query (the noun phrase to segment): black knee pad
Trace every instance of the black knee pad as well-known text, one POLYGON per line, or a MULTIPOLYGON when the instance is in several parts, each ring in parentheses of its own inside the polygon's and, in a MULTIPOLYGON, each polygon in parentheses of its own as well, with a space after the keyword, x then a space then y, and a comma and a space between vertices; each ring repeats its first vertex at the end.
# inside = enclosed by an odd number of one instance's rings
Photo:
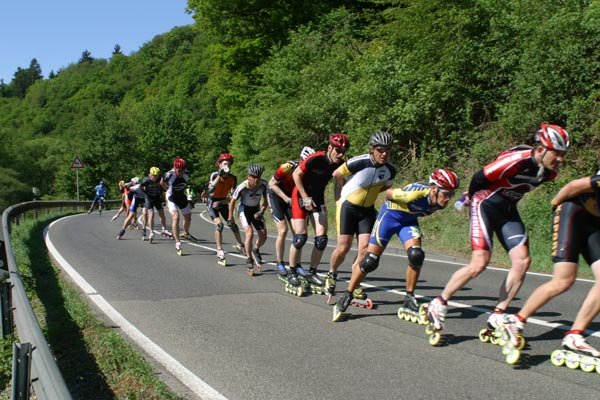
POLYGON ((416 269, 420 269, 422 266, 425 258, 425 254, 421 247, 415 246, 411 246, 407 251, 407 255, 409 264, 412 268, 416 269))
POLYGON ((307 240, 308 236, 307 234, 294 234, 292 245, 297 249, 301 249, 305 244, 307 240))
POLYGON ((216 229, 218 232, 222 232, 224 228, 224 224, 221 222, 220 222, 216 224, 216 229))
POLYGON ((368 252, 359 265, 362 272, 367 273, 369 273, 377 269, 379 265, 379 256, 373 253, 369 252, 368 252))
POLYGON ((314 239, 314 245, 318 250, 322 251, 326 248, 328 241, 328 236, 326 235, 319 235, 321 236, 316 236, 314 239))

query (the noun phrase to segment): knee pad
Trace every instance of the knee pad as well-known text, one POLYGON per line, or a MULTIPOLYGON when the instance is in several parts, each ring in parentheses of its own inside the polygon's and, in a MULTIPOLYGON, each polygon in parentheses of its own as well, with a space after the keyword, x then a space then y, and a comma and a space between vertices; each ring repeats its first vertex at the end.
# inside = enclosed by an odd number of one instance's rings
POLYGON ((365 273, 369 273, 377 269, 379 265, 379 256, 373 253, 369 252, 368 252, 363 260, 359 264, 361 271, 365 273))
POLYGON ((216 231, 221 232, 223 231, 224 227, 224 226, 223 222, 220 222, 216 224, 216 231))
POLYGON ((297 249, 301 249, 305 244, 307 240, 308 236, 307 234, 294 234, 292 245, 297 249))
POLYGON ((316 236, 314 239, 314 245, 318 250, 322 251, 326 248, 328 241, 328 236, 326 235, 319 235, 321 236, 316 236))
POLYGON ((422 266, 425 258, 425 254, 421 247, 415 246, 411 246, 407 251, 407 255, 409 263, 410 266, 415 269, 420 269, 422 266))

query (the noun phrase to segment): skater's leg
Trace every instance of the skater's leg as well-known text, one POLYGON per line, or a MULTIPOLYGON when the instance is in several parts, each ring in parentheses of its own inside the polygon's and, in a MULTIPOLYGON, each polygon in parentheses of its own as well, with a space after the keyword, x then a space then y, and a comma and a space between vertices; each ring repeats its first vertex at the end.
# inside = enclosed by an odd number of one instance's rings
POLYGON ((585 331, 591 322, 600 312, 600 261, 596 261, 591 266, 595 279, 595 283, 589 291, 580 308, 571 330, 578 330, 585 331))
POLYGON ((452 276, 446 285, 441 295, 446 301, 450 300, 454 294, 465 286, 468 282, 476 277, 484 271, 489 263, 491 256, 491 252, 487 250, 473 250, 470 263, 457 270, 452 276))
POLYGON ((504 310, 507 309, 511 302, 518 292, 522 285, 527 271, 530 265, 529 247, 525 244, 512 248, 508 253, 511 259, 511 267, 505 279, 500 288, 499 297, 497 308, 504 310))

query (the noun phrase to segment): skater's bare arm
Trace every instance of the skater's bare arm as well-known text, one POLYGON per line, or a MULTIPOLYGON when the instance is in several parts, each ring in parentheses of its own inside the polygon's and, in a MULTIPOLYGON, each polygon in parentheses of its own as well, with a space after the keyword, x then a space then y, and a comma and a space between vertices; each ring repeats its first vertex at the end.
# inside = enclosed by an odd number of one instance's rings
POLYGON ((571 181, 560 189, 556 196, 553 198, 551 203, 553 208, 557 207, 559 205, 566 200, 574 197, 580 194, 585 193, 590 193, 594 191, 592 184, 592 180, 589 176, 571 181))

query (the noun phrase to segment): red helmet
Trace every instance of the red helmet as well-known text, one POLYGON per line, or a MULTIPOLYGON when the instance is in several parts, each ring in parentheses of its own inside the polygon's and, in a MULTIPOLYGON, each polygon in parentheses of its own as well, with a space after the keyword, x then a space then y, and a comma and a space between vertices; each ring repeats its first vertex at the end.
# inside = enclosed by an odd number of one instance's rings
POLYGON ((186 164, 185 160, 181 158, 178 158, 174 160, 173 167, 176 169, 185 169, 186 165, 186 164))
POLYGON ((558 125, 542 124, 540 130, 537 131, 535 135, 535 141, 545 148, 550 149, 561 151, 567 151, 570 145, 569 135, 567 131, 558 125))
POLYGON ((432 172, 429 179, 429 183, 435 185, 443 190, 454 191, 459 188, 459 180, 457 175, 452 171, 448 169, 437 169, 432 172))
POLYGON ((333 146, 344 150, 348 150, 350 143, 348 138, 345 134, 339 133, 335 133, 329 138, 329 143, 333 146))
POLYGON ((224 153, 220 155, 219 156, 216 162, 217 166, 221 161, 226 161, 224 160, 230 161, 230 164, 233 164, 234 160, 232 155, 228 153, 224 153))

